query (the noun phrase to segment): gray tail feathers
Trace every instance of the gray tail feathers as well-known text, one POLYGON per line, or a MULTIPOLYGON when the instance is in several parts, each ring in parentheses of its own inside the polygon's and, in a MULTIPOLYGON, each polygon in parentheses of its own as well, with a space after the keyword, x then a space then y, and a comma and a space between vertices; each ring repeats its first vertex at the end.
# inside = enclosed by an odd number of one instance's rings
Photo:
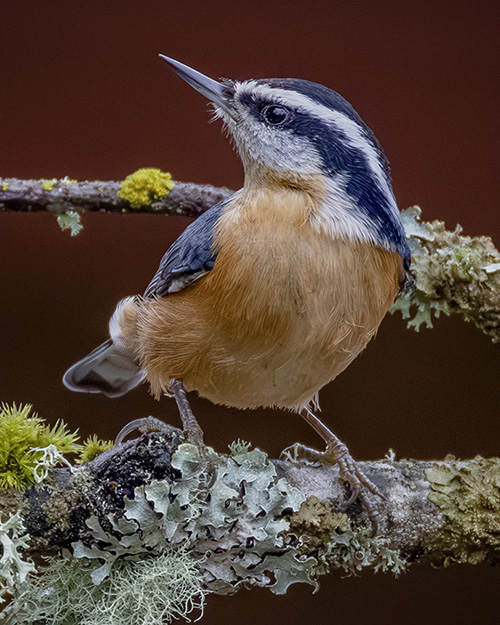
POLYGON ((129 350, 114 343, 109 339, 67 370, 63 378, 63 382, 68 389, 75 391, 93 393, 102 393, 110 397, 118 397, 123 395, 143 381, 145 374, 129 350))

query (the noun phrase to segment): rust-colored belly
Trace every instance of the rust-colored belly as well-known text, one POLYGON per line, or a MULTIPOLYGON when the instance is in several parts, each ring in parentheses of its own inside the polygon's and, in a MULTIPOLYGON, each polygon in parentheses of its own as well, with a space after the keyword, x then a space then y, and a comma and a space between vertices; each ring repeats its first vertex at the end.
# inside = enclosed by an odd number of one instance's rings
POLYGON ((300 233, 291 225, 251 239, 246 232, 231 232, 230 244, 222 244, 213 270, 191 288, 158 300, 148 300, 139 304, 134 347, 148 376, 152 392, 157 397, 166 390, 172 378, 180 379, 188 390, 195 390, 213 402, 241 408, 276 406, 299 409, 310 402, 318 391, 348 366, 373 336, 397 293, 400 256, 367 243, 355 243, 336 240, 305 227, 300 233))

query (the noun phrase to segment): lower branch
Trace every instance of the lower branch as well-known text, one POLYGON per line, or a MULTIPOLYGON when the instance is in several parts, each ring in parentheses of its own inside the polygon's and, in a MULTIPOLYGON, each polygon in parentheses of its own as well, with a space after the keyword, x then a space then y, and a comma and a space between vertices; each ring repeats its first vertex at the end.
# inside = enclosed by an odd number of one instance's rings
MULTIPOLYGON (((414 560, 442 567, 451 563, 500 563, 500 459, 459 461, 451 457, 439 462, 384 460, 359 463, 362 470, 380 489, 386 498, 381 505, 378 535, 371 537, 369 520, 358 501, 347 507, 349 485, 340 482, 336 466, 303 464, 290 460, 270 460, 264 453, 241 442, 232 445, 228 455, 212 453, 207 463, 178 429, 169 426, 165 433, 150 433, 105 452, 91 462, 73 468, 54 470, 52 483, 25 491, 3 490, 0 497, 2 511, 18 511, 0 526, 0 540, 9 546, 12 567, 30 566, 28 556, 41 563, 40 556, 53 555, 52 563, 39 565, 42 577, 12 571, 6 589, 15 596, 8 615, 15 609, 19 623, 27 623, 26 610, 40 622, 63 623, 62 617, 54 618, 55 605, 78 584, 87 587, 86 597, 102 606, 130 588, 131 578, 146 585, 161 574, 163 586, 150 591, 163 601, 179 591, 179 570, 191 576, 189 602, 208 593, 232 594, 241 586, 262 586, 283 594, 291 583, 302 582, 317 585, 320 576, 338 568, 351 573, 367 567, 399 574, 414 560), (12 531, 12 518, 18 519, 18 532, 12 531)), ((75 610, 74 599, 65 610, 75 610)))

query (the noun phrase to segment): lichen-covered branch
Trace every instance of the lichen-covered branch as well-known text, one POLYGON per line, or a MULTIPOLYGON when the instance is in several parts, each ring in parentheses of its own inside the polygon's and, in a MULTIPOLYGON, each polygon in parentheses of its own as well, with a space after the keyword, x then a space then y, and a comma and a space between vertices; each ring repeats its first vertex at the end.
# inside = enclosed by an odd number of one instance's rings
MULTIPOLYGON (((10 561, 0 560, 0 572, 11 571, 6 589, 14 593, 14 601, 6 613, 10 623, 38 623, 95 622, 108 610, 118 610, 137 589, 159 613, 184 614, 193 603, 200 608, 205 593, 228 594, 243 586, 262 586, 283 594, 292 583, 301 582, 316 585, 321 576, 337 568, 351 573, 367 567, 399 574, 414 560, 436 566, 457 563, 500 563, 500 459, 459 461, 451 457, 439 462, 406 461, 389 458, 359 465, 387 498, 381 505, 378 535, 371 536, 370 525, 358 501, 347 507, 348 486, 340 481, 337 467, 303 464, 290 460, 270 460, 264 453, 241 442, 232 445, 228 455, 212 452, 208 463, 178 429, 168 426, 165 432, 145 434, 105 453, 78 468, 55 470, 51 483, 21 492, 10 489, 1 492, 0 540, 6 545, 10 539, 10 561), (26 570, 26 562, 42 555, 53 555, 52 563, 39 565, 40 577, 26 570), (76 586, 86 590, 69 599, 76 586), (184 604, 171 603, 182 595, 184 604)), ((161 623, 133 612, 125 623, 161 623)))
POLYGON ((122 182, 106 181, 88 181, 80 182, 66 178, 59 180, 23 180, 12 178, 0 178, 0 210, 23 212, 51 211, 57 214, 71 211, 79 213, 85 211, 151 213, 196 217, 231 193, 229 189, 191 183, 175 182, 166 187, 160 176, 167 176, 170 182, 170 175, 153 169, 144 169, 136 172, 122 182))
POLYGON ((392 310, 401 310, 404 319, 411 317, 410 308, 415 305, 417 311, 414 318, 409 321, 408 325, 418 330, 421 324, 432 327, 432 313, 437 317, 442 313, 449 315, 453 313, 461 315, 465 320, 472 323, 491 338, 494 343, 500 342, 500 254, 489 237, 469 237, 461 234, 461 228, 458 224, 453 232, 446 229, 443 221, 421 222, 421 209, 416 206, 402 212, 403 222, 412 252, 412 269, 416 280, 415 289, 410 296, 401 296, 394 305, 392 310))

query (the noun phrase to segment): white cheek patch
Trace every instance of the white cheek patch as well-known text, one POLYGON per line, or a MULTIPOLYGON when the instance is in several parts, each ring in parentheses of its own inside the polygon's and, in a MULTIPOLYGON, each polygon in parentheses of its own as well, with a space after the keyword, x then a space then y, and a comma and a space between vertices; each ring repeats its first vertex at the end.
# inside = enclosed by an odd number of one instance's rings
POLYGON ((377 243, 372 224, 370 228, 370 219, 360 211, 355 201, 346 192, 345 188, 348 182, 347 176, 338 175, 335 179, 328 179, 325 199, 321 206, 311 214, 310 219, 311 226, 318 231, 324 233, 333 238, 363 242, 377 243))

